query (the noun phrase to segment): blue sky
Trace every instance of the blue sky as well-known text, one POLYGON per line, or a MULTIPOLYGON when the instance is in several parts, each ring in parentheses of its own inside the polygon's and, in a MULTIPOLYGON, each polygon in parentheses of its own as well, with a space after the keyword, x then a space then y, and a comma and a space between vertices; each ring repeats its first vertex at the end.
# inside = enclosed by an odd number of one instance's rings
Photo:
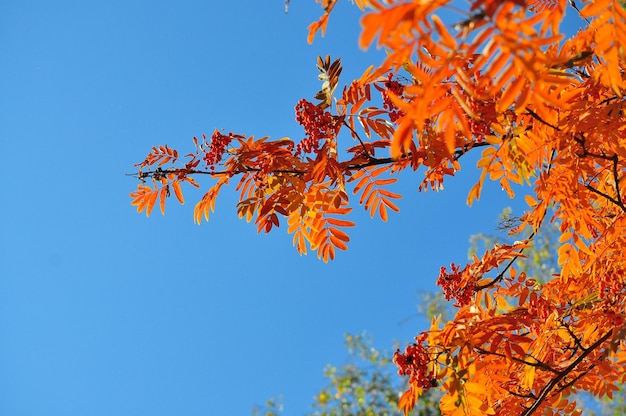
POLYGON ((433 290, 440 265, 465 261, 470 234, 494 231, 500 210, 511 203, 496 186, 488 187, 482 200, 471 208, 465 206, 466 193, 477 177, 469 157, 458 177, 448 181, 444 192, 417 194, 420 175, 403 175, 401 211, 384 224, 356 208, 350 250, 328 265, 311 256, 299 257, 283 227, 267 235, 257 235, 255 227, 237 219, 233 194, 224 193, 209 224, 194 225, 192 211, 200 193, 185 187, 186 206, 170 201, 166 216, 137 214, 128 197, 137 181, 126 176, 154 145, 166 144, 183 152, 193 149, 191 138, 218 128, 247 135, 300 138, 304 134, 294 119, 293 107, 300 98, 311 99, 319 87, 315 65, 317 55, 342 56, 345 83, 382 57, 379 51, 361 52, 357 46, 359 10, 347 1, 341 2, 331 20, 327 36, 308 46, 306 26, 320 15, 319 6, 312 1, 292 1, 287 15, 282 1, 199 1, 165 2, 122 0, 101 1, 25 1, 0 3, 0 144, 3 179, 0 292, 0 414, 13 416, 146 415, 244 415, 271 396, 283 394, 286 415, 304 414, 323 383, 323 365, 344 360, 343 333, 369 331, 379 348, 390 349, 395 341, 407 342, 427 324, 415 315, 418 292, 433 290))

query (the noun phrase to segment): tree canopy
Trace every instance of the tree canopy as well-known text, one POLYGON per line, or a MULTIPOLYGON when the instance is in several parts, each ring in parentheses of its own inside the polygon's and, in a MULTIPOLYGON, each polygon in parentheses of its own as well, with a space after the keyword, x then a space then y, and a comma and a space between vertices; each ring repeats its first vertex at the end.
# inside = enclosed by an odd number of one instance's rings
MULTIPOLYGON (((611 396, 626 379, 625 314, 626 191, 625 80, 626 11, 619 0, 596 0, 579 4, 571 0, 472 0, 463 6, 449 0, 405 1, 354 0, 364 12, 359 43, 363 49, 374 45, 387 51, 386 58, 367 69, 362 76, 340 87, 341 61, 328 56, 317 59, 322 87, 312 100, 302 99, 295 105, 296 119, 306 132, 303 140, 259 138, 216 130, 212 135, 193 139, 194 149, 184 156, 166 145, 156 146, 138 166, 139 185, 131 195, 133 206, 149 215, 157 203, 163 213, 171 192, 183 203, 182 184, 198 185, 193 176, 208 175, 216 180, 193 209, 195 221, 208 220, 221 189, 233 184, 239 193, 238 215, 268 233, 284 220, 298 252, 314 251, 326 262, 348 248, 351 210, 356 203, 385 221, 401 196, 388 188, 403 170, 422 171, 419 190, 438 189, 461 169, 464 154, 481 152, 477 167, 482 174, 467 196, 468 204, 480 198, 485 180, 496 181, 512 198, 521 194, 529 208, 509 229, 514 242, 494 245, 464 265, 443 266, 437 281, 447 299, 456 301, 456 316, 447 321, 435 318, 430 329, 393 357, 401 375, 408 377, 409 385, 398 406, 408 414, 425 391, 439 387, 444 393, 439 406, 444 415, 480 415, 580 414, 571 394, 584 390, 598 397, 611 396), (545 282, 515 266, 542 227, 550 221, 558 223, 557 270, 545 282), (579 25, 575 34, 562 30, 566 10, 579 25), (353 137, 354 145, 344 150, 336 143, 339 134, 353 137)), ((326 28, 337 0, 321 0, 324 15, 310 26, 309 41, 326 28)))

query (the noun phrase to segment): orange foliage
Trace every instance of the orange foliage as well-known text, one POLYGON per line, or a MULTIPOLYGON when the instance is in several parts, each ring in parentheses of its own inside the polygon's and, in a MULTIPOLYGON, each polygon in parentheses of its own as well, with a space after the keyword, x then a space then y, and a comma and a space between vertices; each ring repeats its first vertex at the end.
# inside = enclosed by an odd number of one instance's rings
MULTIPOLYGON (((572 0, 472 0, 465 11, 449 0, 389 2, 358 0, 358 7, 367 11, 362 20, 361 47, 368 48, 374 43, 388 52, 386 59, 336 93, 342 63, 329 57, 318 59, 322 88, 315 96, 317 104, 302 99, 296 107, 296 118, 307 134, 303 141, 259 139, 216 131, 211 138, 194 139, 195 151, 181 159, 176 151, 166 146, 155 147, 137 169, 141 184, 131 195, 133 205, 149 214, 158 201, 162 213, 171 189, 182 204, 182 182, 198 186, 192 177, 203 173, 217 180, 195 207, 195 221, 207 220, 222 187, 236 181, 239 217, 255 222, 259 231, 269 232, 285 218, 299 254, 314 249, 325 262, 334 258, 336 249, 348 249, 352 193, 371 215, 386 220, 400 195, 387 189, 405 168, 426 173, 419 190, 441 189, 445 178, 460 170, 463 154, 482 151, 477 167, 482 175, 468 195, 468 204, 479 198, 485 179, 496 181, 513 198, 516 184, 529 184, 534 192, 525 197, 529 208, 511 235, 530 229, 530 239, 495 247, 463 267, 442 268, 438 282, 449 299, 456 298, 458 311, 452 322, 438 322, 394 358, 401 374, 409 377, 410 387, 400 398, 400 408, 408 414, 423 391, 440 386, 445 392, 439 407, 445 415, 482 415, 581 414, 567 396, 582 389, 600 397, 612 395, 618 382, 626 382, 626 276, 626 124, 625 77, 626 11, 619 0, 596 0, 578 5, 572 0), (558 261, 561 268, 551 281, 540 284, 514 267, 546 220, 560 223, 558 261), (566 13, 581 26, 576 34, 564 33, 561 28, 566 13), (337 148, 337 136, 342 132, 351 135, 356 145, 346 150, 337 148)), ((326 28, 336 0, 319 0, 325 11, 320 20, 310 26, 309 40, 326 28)))

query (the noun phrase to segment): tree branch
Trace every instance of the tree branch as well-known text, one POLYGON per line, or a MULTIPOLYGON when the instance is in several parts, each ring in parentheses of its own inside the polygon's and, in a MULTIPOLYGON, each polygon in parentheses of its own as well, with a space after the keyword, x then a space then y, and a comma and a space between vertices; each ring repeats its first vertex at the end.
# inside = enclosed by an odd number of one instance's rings
POLYGON ((537 120, 543 124, 552 128, 556 130, 557 131, 561 131, 561 129, 557 126, 555 126, 549 123, 542 118, 536 113, 527 107, 526 110, 527 113, 537 120))
MULTIPOLYGON (((535 363, 530 362, 522 359, 511 356, 510 358, 517 363, 533 367, 538 368, 542 370, 556 374, 560 374, 558 370, 555 369, 533 357, 532 358, 537 362, 535 363)), ((491 354, 503 358, 509 358, 504 354, 488 351, 482 348, 478 347, 474 347, 475 350, 482 354, 487 355, 491 354)))
POLYGON ((604 153, 593 153, 586 149, 584 138, 574 137, 574 141, 580 145, 582 149, 582 154, 577 155, 582 158, 588 156, 612 162, 612 171, 616 196, 615 198, 595 188, 589 183, 584 185, 588 190, 601 196, 618 206, 623 212, 626 212, 626 206, 623 202, 619 185, 620 180, 619 175, 619 158, 616 152, 613 156, 609 156, 604 153))
MULTIPOLYGON (((167 175, 172 173, 178 175, 196 175, 224 176, 227 175, 232 176, 244 173, 255 172, 261 172, 260 168, 247 167, 242 169, 238 169, 233 171, 225 170, 217 171, 180 168, 163 169, 159 168, 151 171, 144 171, 139 174, 135 173, 126 175, 140 179, 145 179, 150 177, 167 175)), ((402 159, 411 158, 411 153, 399 159, 395 159, 390 157, 384 158, 372 158, 367 162, 348 165, 345 169, 350 171, 357 170, 367 167, 392 163, 402 159)), ((304 175, 309 171, 294 169, 277 169, 270 172, 277 173, 299 175, 304 175)))
POLYGON ((538 409, 548 396, 551 391, 573 370, 594 350, 611 337, 613 331, 611 328, 607 333, 586 349, 582 353, 579 357, 564 370, 562 371, 548 383, 544 386, 535 402, 520 415, 522 416, 528 416, 534 413, 538 409))
POLYGON ((362 147, 365 154, 370 160, 374 158, 373 157, 366 148, 364 143, 357 132, 346 122, 345 117, 343 120, 343 125, 347 127, 351 132, 354 137, 358 140, 362 147))
MULTIPOLYGON (((172 173, 177 174, 192 175, 197 174, 201 175, 220 176, 228 175, 233 176, 239 174, 253 172, 261 172, 259 168, 246 167, 246 168, 232 171, 226 170, 216 171, 179 168, 164 169, 158 168, 152 171, 144 171, 140 174, 134 173, 125 175, 142 179, 162 175, 166 175, 172 173)), ((344 168, 349 171, 357 170, 368 167, 393 163, 402 160, 411 158, 413 154, 409 153, 396 160, 390 157, 382 158, 375 158, 368 155, 369 161, 362 163, 349 164, 344 168)), ((466 145, 461 149, 457 150, 454 155, 454 160, 457 160, 472 149, 478 147, 488 146, 490 144, 486 143, 471 143, 466 145)), ((294 169, 275 169, 269 173, 278 173, 298 175, 304 175, 309 171, 294 169)))

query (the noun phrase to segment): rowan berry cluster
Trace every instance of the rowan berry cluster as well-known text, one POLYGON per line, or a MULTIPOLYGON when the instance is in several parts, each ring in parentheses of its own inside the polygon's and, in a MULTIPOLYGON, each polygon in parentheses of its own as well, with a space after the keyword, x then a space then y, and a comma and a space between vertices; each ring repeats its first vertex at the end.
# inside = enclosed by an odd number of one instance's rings
POLYGON ((480 70, 476 70, 472 69, 474 58, 463 67, 468 73, 473 72, 474 84, 475 89, 473 94, 467 94, 464 89, 459 87, 462 95, 464 96, 465 100, 475 117, 469 117, 469 124, 470 130, 477 142, 484 141, 485 136, 492 133, 491 124, 497 121, 497 113, 494 99, 489 97, 488 94, 492 87, 491 81, 487 85, 479 86, 478 80, 484 78, 480 70))
MULTIPOLYGON (((225 152, 226 147, 230 144, 235 137, 234 133, 230 133, 227 135, 223 134, 217 130, 213 134, 209 142, 206 147, 209 150, 206 150, 203 159, 207 165, 211 170, 215 170, 215 165, 221 161, 223 156, 225 152)), ((205 135, 202 136, 205 142, 207 141, 205 135)))
POLYGON ((626 286, 623 282, 620 276, 623 276, 623 273, 610 273, 600 280, 598 288, 598 294, 600 298, 608 300, 612 302, 617 302, 619 297, 623 296, 625 292, 626 286))
POLYGON ((404 115, 404 112, 398 109, 391 99, 389 93, 390 92, 394 95, 398 97, 402 97, 404 90, 404 86, 397 81, 392 79, 393 75, 389 72, 387 79, 384 83, 384 88, 380 87, 376 83, 375 86, 381 93, 383 100, 383 108, 388 109, 389 118, 391 122, 395 122, 404 115))
POLYGON ((526 308, 527 313, 531 316, 540 318, 530 327, 535 331, 539 331, 541 327, 541 323, 545 321, 550 316, 554 313, 555 305, 544 296, 540 294, 536 296, 530 296, 526 308))
POLYGON ((611 311, 607 313, 605 313, 605 314, 610 324, 614 327, 620 327, 624 325, 625 319, 622 313, 618 313, 611 311))
POLYGON ((427 348, 425 344, 427 337, 427 333, 422 333, 420 336, 415 338, 416 343, 407 346, 402 354, 398 348, 394 354, 393 361, 398 368, 398 374, 402 376, 409 375, 411 384, 415 383, 420 387, 427 390, 438 385, 428 368, 430 360, 427 348))
POLYGON ((440 270, 440 274, 437 280, 437 285, 441 287, 444 291, 444 295, 447 301, 448 300, 455 298, 459 306, 463 306, 470 303, 475 290, 475 285, 463 281, 463 270, 460 270, 458 266, 451 262, 451 270, 449 273, 446 268, 442 266, 440 270))
POLYGON ((497 117, 495 105, 495 101, 491 100, 479 100, 469 97, 467 100, 469 105, 472 110, 479 118, 477 119, 474 118, 470 119, 470 129, 477 142, 483 142, 485 135, 492 134, 491 125, 497 121, 497 117))
POLYGON ((625 318, 624 313, 624 308, 619 306, 623 303, 621 301, 626 291, 626 286, 621 277, 623 274, 623 270, 616 273, 610 273, 606 275, 600 280, 598 288, 598 297, 597 301, 601 303, 599 309, 604 317, 608 320, 609 324, 616 327, 621 327, 624 323, 625 318))
POLYGON ((303 153, 317 152, 320 147, 320 141, 327 140, 336 136, 341 125, 343 119, 339 117, 335 117, 329 112, 302 98, 295 107, 296 121, 303 126, 307 136, 299 143, 295 146, 295 155, 299 156, 303 153))

